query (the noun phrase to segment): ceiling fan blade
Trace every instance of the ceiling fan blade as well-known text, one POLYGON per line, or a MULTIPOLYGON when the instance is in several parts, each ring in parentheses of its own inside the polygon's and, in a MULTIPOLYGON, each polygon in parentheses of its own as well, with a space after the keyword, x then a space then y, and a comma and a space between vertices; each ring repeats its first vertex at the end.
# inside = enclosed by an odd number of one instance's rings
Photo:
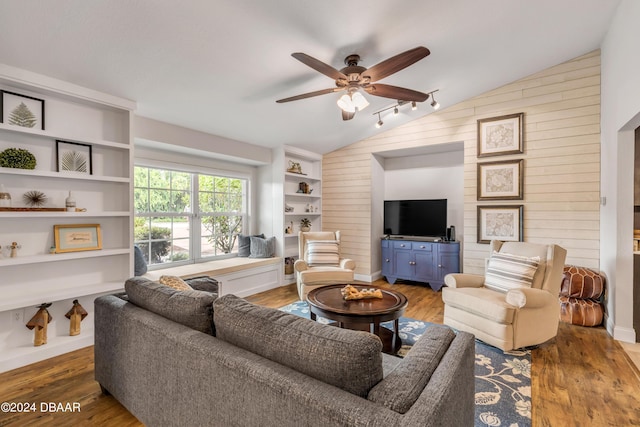
POLYGON ((347 76, 342 73, 329 65, 322 62, 310 56, 303 53, 293 53, 292 56, 301 62, 310 67, 323 74, 336 80, 342 79, 346 80, 347 76))
POLYGON ((349 112, 342 110, 342 117, 344 121, 350 120, 354 117, 356 113, 354 112, 349 112))
POLYGON ((371 82, 378 81, 407 67, 429 55, 430 51, 425 47, 421 46, 399 54, 381 62, 369 68, 361 74, 364 77, 369 77, 371 82))
POLYGON ((430 95, 421 92, 405 88, 383 84, 376 84, 374 85, 368 85, 363 88, 369 94, 382 97, 395 99, 401 101, 409 101, 424 102, 430 95))
POLYGON ((275 101, 278 103, 282 103, 299 100, 317 96, 336 92, 340 91, 345 90, 345 88, 341 88, 335 87, 337 88, 331 88, 307 93, 298 95, 291 97, 282 99, 275 101))

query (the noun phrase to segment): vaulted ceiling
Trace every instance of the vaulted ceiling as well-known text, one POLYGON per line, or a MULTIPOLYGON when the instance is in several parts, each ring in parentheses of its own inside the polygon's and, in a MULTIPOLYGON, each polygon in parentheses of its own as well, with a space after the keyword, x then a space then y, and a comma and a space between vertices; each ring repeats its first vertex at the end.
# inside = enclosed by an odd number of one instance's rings
POLYGON ((136 101, 138 115, 262 146, 296 145, 323 154, 432 112, 427 102, 420 105, 417 112, 405 107, 397 117, 389 118, 382 129, 375 129, 373 112, 393 104, 393 100, 364 94, 372 104, 349 121, 343 121, 336 103, 339 94, 329 94, 285 104, 275 104, 278 99, 335 86, 333 81, 291 57, 292 52, 303 52, 340 70, 347 55, 359 54, 365 68, 419 45, 431 50, 430 56, 380 82, 427 92, 438 89, 436 98, 443 108, 525 76, 599 48, 619 0, 404 0, 400 1, 270 0, 118 0, 98 1, 76 0, 1 0, 0 5, 0 62, 136 101))

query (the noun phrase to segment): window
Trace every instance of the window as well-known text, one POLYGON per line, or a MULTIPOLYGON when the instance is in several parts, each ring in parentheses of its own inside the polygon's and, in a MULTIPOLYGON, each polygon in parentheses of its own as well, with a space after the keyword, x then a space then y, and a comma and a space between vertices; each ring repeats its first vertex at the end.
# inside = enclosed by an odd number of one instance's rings
POLYGON ((135 244, 140 247, 150 267, 172 263, 174 265, 208 260, 237 252, 237 234, 242 232, 247 219, 247 179, 162 169, 150 167, 136 166, 134 176, 135 234, 135 244))

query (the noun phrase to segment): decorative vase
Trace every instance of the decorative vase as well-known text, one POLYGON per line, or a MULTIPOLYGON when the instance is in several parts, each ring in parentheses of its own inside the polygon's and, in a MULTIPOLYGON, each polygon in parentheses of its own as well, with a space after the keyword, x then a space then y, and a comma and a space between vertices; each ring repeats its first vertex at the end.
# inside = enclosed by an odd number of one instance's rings
POLYGON ((65 201, 66 210, 69 212, 75 212, 76 208, 76 202, 74 197, 73 196, 71 191, 69 191, 69 194, 65 201))
POLYGON ((0 207, 11 207, 11 197, 10 193, 6 192, 5 189, 4 184, 0 185, 0 207))
POLYGON ((300 229, 302 232, 306 232, 310 231, 310 227, 306 226, 301 226, 300 229))

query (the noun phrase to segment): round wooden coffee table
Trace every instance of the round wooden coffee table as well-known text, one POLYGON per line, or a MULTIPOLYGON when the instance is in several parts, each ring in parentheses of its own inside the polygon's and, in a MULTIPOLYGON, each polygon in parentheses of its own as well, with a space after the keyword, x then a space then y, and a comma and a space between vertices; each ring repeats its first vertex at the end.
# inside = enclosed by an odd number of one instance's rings
POLYGON ((330 285, 325 287, 317 288, 310 291, 307 297, 310 309, 311 319, 315 321, 318 316, 335 321, 338 327, 350 329, 367 331, 379 336, 383 344, 383 352, 390 354, 395 354, 400 350, 402 343, 398 333, 398 319, 403 315, 408 303, 406 297, 399 292, 368 286, 352 285, 359 289, 380 289, 383 296, 382 300, 377 298, 345 301, 340 291, 345 285, 330 285), (393 330, 380 326, 380 322, 393 321, 393 330))

